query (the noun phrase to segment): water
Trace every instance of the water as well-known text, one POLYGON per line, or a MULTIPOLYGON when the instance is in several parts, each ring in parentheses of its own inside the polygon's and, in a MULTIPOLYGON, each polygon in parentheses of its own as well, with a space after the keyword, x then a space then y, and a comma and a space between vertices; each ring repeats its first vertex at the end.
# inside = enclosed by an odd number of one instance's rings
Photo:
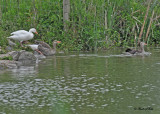
POLYGON ((9 69, 0 71, 0 113, 5 114, 74 114, 118 114, 116 113, 125 114, 156 114, 160 113, 160 68, 160 49, 158 48, 148 50, 153 54, 149 56, 124 56, 121 49, 116 49, 100 52, 71 52, 67 54, 60 53, 55 56, 49 57, 34 66, 23 66, 17 69, 9 69))

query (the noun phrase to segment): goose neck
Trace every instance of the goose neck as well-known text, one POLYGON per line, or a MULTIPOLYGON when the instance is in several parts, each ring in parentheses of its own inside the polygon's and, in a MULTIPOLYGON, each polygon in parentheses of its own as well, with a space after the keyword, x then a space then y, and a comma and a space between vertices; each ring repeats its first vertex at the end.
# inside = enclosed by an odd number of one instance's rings
POLYGON ((141 45, 141 50, 143 54, 145 52, 144 47, 144 45, 141 45))
POLYGON ((53 43, 53 49, 56 50, 56 43, 53 43))

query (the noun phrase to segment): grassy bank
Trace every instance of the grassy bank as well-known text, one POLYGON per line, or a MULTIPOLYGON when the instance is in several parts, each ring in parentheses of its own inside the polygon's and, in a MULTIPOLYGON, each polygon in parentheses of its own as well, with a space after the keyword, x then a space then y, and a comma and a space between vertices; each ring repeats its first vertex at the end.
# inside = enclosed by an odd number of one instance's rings
MULTIPOLYGON (((160 43, 159 19, 160 12, 159 8, 160 2, 157 0, 151 1, 151 4, 148 4, 148 1, 130 0, 70 0, 70 20, 71 21, 67 22, 68 26, 68 30, 66 31, 63 30, 63 0, 27 0, 0 0, 0 20, 0 45, 3 46, 7 45, 6 37, 10 35, 11 32, 21 29, 29 30, 30 28, 35 27, 40 34, 34 38, 47 42, 51 45, 54 39, 63 41, 59 47, 60 49, 71 50, 93 50, 96 48, 107 48, 117 46, 134 46, 138 40, 140 32, 144 22, 144 18, 146 14, 147 8, 149 5, 149 10, 144 26, 143 33, 141 37, 141 41, 144 41, 151 45, 158 44, 160 43), (147 36, 147 31, 149 31, 147 36)), ((30 41, 33 42, 34 40, 30 41)))

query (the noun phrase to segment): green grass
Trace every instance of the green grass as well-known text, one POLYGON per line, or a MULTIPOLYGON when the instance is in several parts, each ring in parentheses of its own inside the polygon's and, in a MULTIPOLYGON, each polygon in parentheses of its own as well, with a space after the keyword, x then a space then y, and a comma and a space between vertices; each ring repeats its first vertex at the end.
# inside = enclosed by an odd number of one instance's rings
MULTIPOLYGON (((24 0, 4 0, 0 0, 1 5, 0 6, 1 10, 0 15, 1 20, 0 23, 0 46, 4 46, 7 45, 6 37, 10 35, 11 32, 21 29, 28 30, 33 27, 35 27, 40 35, 35 35, 36 39, 44 41, 52 46, 52 41, 56 39, 63 42, 57 47, 64 50, 93 50, 97 48, 106 48, 111 46, 109 45, 120 46, 124 46, 133 45, 135 41, 135 35, 139 36, 140 31, 144 18, 147 7, 148 6, 147 1, 133 0, 80 0, 70 0, 70 20, 71 21, 67 22, 68 26, 68 30, 66 31, 63 30, 63 0, 24 0), (99 41, 104 41, 107 35, 107 43, 99 43, 99 41)), ((159 30, 159 26, 155 26, 159 21, 159 17, 153 21, 150 32, 148 42, 150 44, 159 44, 160 40, 159 38, 160 34, 159 30)), ((160 6, 159 8, 160 1, 156 0, 152 2, 147 19, 142 37, 142 41, 143 41, 147 30, 151 15, 151 14, 154 9, 155 13, 154 18, 160 14, 160 6)), ((34 39, 30 41, 34 44, 34 39)))
POLYGON ((6 56, 1 58, 0 59, 1 60, 13 60, 12 56, 6 56))

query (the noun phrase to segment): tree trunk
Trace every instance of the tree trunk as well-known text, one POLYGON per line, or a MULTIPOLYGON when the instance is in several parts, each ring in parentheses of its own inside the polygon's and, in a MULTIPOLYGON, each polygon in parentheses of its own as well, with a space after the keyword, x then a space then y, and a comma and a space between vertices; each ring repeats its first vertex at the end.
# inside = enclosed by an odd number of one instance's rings
POLYGON ((70 9, 70 0, 63 0, 63 16, 64 28, 65 32, 67 30, 67 26, 66 21, 69 21, 69 17, 70 9))

